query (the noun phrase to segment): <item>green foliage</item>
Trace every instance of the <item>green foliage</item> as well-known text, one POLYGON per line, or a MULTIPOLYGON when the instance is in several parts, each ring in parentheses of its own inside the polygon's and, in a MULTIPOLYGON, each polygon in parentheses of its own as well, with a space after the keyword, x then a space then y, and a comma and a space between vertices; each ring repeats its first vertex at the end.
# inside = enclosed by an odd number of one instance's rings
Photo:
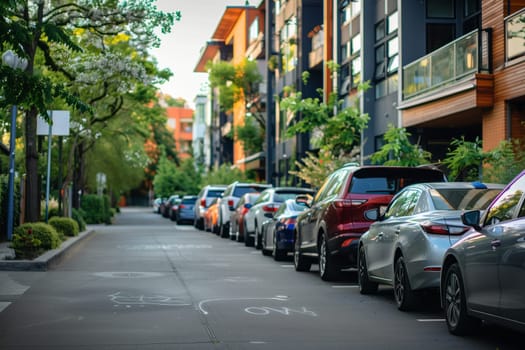
POLYGON ((49 225, 53 226, 60 235, 72 237, 73 236, 77 236, 79 233, 79 228, 78 224, 75 220, 71 218, 61 217, 55 216, 48 220, 49 225))
POLYGON ((360 150, 356 147, 349 153, 343 153, 335 154, 329 151, 321 150, 318 155, 311 153, 307 153, 307 156, 299 161, 295 161, 295 164, 298 170, 291 170, 289 173, 298 177, 313 188, 319 188, 329 175, 345 164, 353 162, 359 163, 359 156, 360 150))
POLYGON ((247 102, 253 100, 253 96, 258 94, 258 84, 262 82, 263 78, 258 70, 257 62, 246 59, 238 64, 233 64, 227 61, 209 62, 208 65, 210 86, 219 89, 219 102, 223 111, 228 111, 232 109, 235 102, 240 101, 244 98, 247 102))
POLYGON ((475 141, 466 141, 463 137, 460 139, 453 139, 450 144, 449 152, 447 153, 447 157, 443 160, 443 164, 447 166, 449 170, 449 179, 452 181, 468 181, 481 180, 481 170, 483 162, 487 155, 482 149, 482 141, 477 138, 475 141))
POLYGON ((86 223, 84 219, 85 212, 81 209, 77 209, 73 208, 72 211, 72 219, 76 221, 79 228, 79 231, 82 232, 86 230, 86 223))
POLYGON ((112 217, 110 205, 109 206, 110 200, 108 196, 102 196, 91 194, 84 194, 81 199, 81 208, 84 214, 83 217, 87 224, 100 224, 104 223, 108 224, 111 223, 111 217, 112 217))
POLYGON ((33 259, 48 250, 57 248, 61 242, 59 235, 53 226, 40 222, 34 223, 26 223, 21 225, 15 229, 11 246, 15 251, 16 259, 33 259))
POLYGON ((182 161, 180 166, 170 161, 164 156, 162 156, 159 162, 158 172, 155 176, 153 182, 156 196, 161 197, 168 197, 174 194, 185 195, 192 195, 197 193, 200 189, 200 175, 196 170, 193 163, 193 159, 189 158, 182 161))
POLYGON ((257 152, 261 152, 263 148, 264 138, 264 132, 251 116, 246 116, 244 125, 238 126, 234 128, 235 137, 241 142, 245 153, 248 155, 253 154, 257 152))
POLYGON ((202 178, 201 186, 217 184, 222 184, 227 185, 236 181, 253 181, 253 177, 249 177, 249 174, 243 172, 237 168, 232 168, 231 164, 222 164, 220 167, 209 172, 202 178))
POLYGON ((485 165, 483 169, 483 181, 488 182, 502 183, 505 184, 509 182, 525 168, 525 146, 522 140, 516 139, 509 141, 503 141, 494 149, 490 151, 485 159, 485 165))
POLYGON ((389 166, 416 166, 429 163, 431 158, 430 152, 423 150, 419 145, 415 145, 410 142, 409 137, 412 135, 403 128, 397 128, 390 124, 387 131, 383 136, 384 144, 379 151, 375 152, 371 157, 371 161, 376 164, 381 164, 389 166))
MULTIPOLYGON (((291 137, 301 133, 309 133, 320 136, 312 141, 314 145, 325 151, 331 151, 337 154, 348 152, 356 145, 360 142, 360 136, 363 129, 367 126, 369 119, 368 114, 361 113, 357 101, 351 106, 342 109, 343 100, 337 100, 337 94, 333 92, 325 103, 322 99, 323 95, 323 89, 317 89, 319 97, 303 98, 301 92, 293 92, 281 100, 281 108, 286 111, 295 115, 300 115, 300 119, 296 120, 293 124, 287 126, 286 136, 291 137)), ((367 90, 370 86, 366 83, 359 87, 360 91, 367 90)))

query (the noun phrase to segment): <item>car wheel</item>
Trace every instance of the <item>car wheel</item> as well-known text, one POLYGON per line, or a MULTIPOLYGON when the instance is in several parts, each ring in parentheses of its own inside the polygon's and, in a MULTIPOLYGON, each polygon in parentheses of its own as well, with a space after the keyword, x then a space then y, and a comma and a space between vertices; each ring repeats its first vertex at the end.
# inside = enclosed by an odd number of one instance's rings
POLYGON ((296 235, 295 239, 294 248, 294 267, 296 271, 299 271, 304 272, 309 271, 311 267, 311 261, 304 257, 302 255, 300 251, 300 239, 299 235, 296 235))
POLYGON ((457 263, 453 263, 445 272, 445 285, 443 299, 446 323, 450 333, 457 335, 464 335, 470 333, 480 326, 481 321, 478 319, 468 315, 466 305, 465 291, 463 285, 462 276, 457 263))
POLYGON ((243 227, 244 235, 244 243, 246 247, 250 247, 254 245, 254 238, 250 236, 248 231, 247 230, 246 222, 244 222, 244 229, 243 227))
POLYGON ((272 254, 275 261, 281 261, 285 259, 287 255, 286 251, 282 250, 283 249, 278 249, 277 244, 277 237, 274 231, 273 242, 273 247, 272 254))
POLYGON ((319 249, 319 271, 321 279, 325 281, 331 281, 336 280, 339 276, 339 268, 334 264, 333 258, 330 254, 324 234, 320 239, 321 241, 321 245, 319 249))
POLYGON ((399 310, 404 311, 413 310, 417 303, 417 298, 413 290, 411 289, 408 277, 408 273, 404 262, 404 258, 401 256, 397 258, 394 267, 394 295, 397 306, 399 310))
POLYGON ((358 276, 359 290, 361 294, 372 294, 377 292, 378 288, 378 283, 372 282, 369 280, 366 261, 365 250, 363 246, 359 247, 358 264, 358 276))
POLYGON ((230 224, 229 222, 220 226, 220 234, 221 238, 228 238, 229 236, 229 230, 230 224))
POLYGON ((262 235, 258 233, 257 229, 255 232, 255 234, 254 245, 257 250, 262 249, 262 235))

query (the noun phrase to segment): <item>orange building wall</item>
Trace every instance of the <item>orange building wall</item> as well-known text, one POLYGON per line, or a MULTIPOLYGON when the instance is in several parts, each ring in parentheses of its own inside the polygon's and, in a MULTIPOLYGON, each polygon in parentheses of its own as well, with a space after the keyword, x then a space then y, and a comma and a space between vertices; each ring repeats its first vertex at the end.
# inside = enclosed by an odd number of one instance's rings
POLYGON ((182 141, 191 142, 193 137, 193 132, 186 132, 183 128, 183 124, 188 122, 193 126, 193 117, 194 111, 188 108, 174 107, 166 107, 167 118, 175 121, 175 127, 172 131, 176 146, 177 151, 180 158, 183 159, 191 157, 191 153, 182 152, 182 141))

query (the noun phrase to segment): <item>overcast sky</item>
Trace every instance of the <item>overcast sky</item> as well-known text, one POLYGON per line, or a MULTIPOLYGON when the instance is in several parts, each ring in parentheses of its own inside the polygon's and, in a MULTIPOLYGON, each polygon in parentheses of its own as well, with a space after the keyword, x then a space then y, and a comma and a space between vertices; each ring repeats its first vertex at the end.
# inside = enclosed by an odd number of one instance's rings
MULTIPOLYGON (((175 98, 180 97, 184 98, 192 109, 194 99, 207 80, 207 73, 195 73, 194 69, 200 57, 201 50, 210 39, 224 13, 226 6, 237 6, 246 4, 244 0, 157 0, 158 9, 166 12, 181 11, 182 17, 180 21, 176 22, 171 33, 167 35, 161 35, 161 48, 152 50, 152 55, 157 58, 159 69, 169 68, 173 73, 172 78, 166 83, 160 86, 161 91, 175 98)), ((252 0, 249 5, 255 5, 261 2, 252 0)))

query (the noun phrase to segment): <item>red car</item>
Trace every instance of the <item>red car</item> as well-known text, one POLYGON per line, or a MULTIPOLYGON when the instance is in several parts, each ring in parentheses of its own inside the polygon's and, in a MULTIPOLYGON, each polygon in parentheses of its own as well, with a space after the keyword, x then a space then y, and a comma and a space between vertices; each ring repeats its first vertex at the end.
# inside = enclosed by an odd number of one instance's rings
POLYGON ((260 192, 251 192, 243 195, 239 200, 236 206, 234 211, 230 217, 230 238, 239 242, 244 242, 244 216, 249 210, 253 204, 260 196, 260 192))
POLYGON ((366 217, 366 213, 382 208, 386 208, 393 196, 403 188, 411 184, 425 182, 441 182, 446 181, 445 175, 439 170, 427 167, 358 166, 351 164, 335 171, 327 178, 312 200, 306 204, 310 207, 298 216, 294 236, 294 264, 296 271, 309 271, 312 263, 319 263, 319 270, 322 280, 332 280, 337 279, 341 269, 357 267, 357 248, 360 236, 367 231, 374 219, 366 217))

